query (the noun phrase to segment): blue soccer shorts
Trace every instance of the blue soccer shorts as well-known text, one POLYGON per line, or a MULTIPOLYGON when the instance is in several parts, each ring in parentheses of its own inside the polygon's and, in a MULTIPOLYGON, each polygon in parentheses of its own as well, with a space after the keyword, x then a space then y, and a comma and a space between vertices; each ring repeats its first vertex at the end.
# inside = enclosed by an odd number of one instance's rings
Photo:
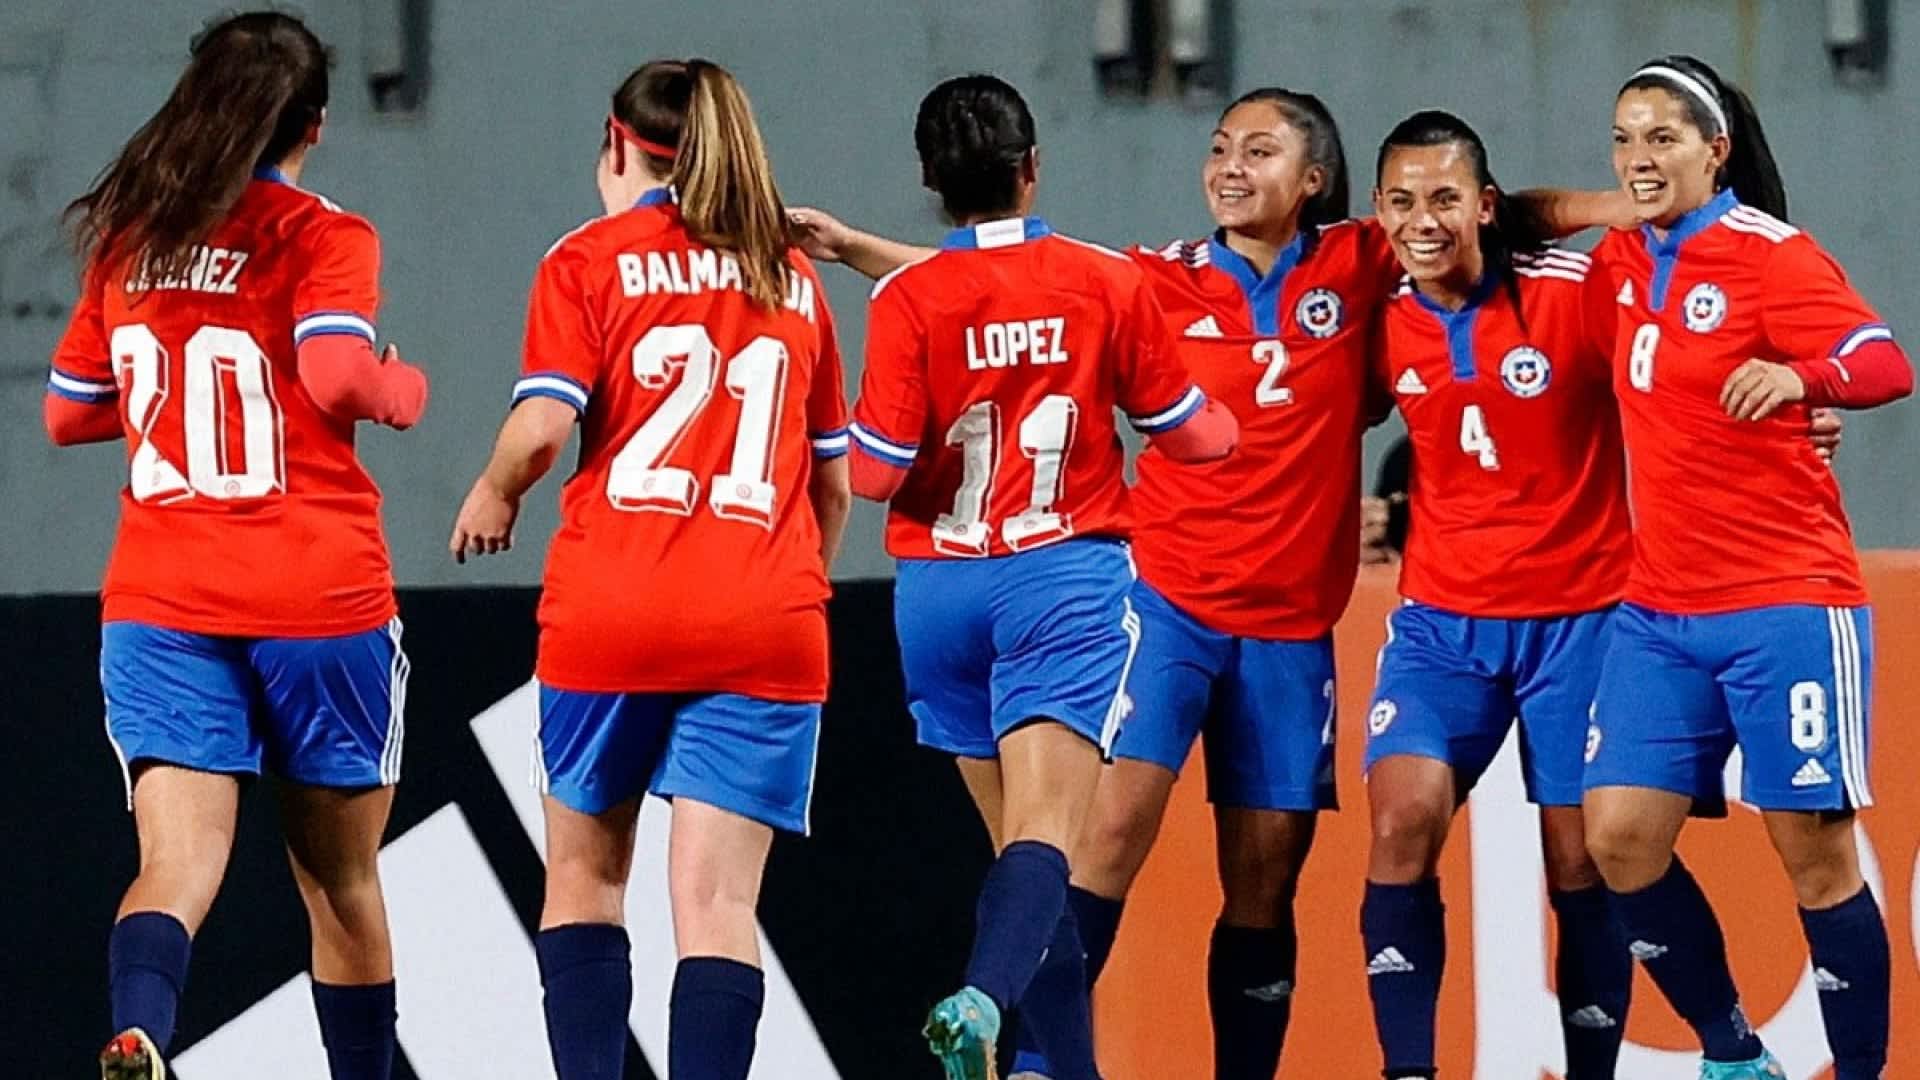
POLYGON ((408 661, 401 647, 401 623, 396 617, 383 627, 352 635, 312 638, 244 638, 203 635, 129 621, 108 622, 102 626, 101 677, 106 704, 106 731, 131 785, 131 768, 143 762, 163 763, 207 772, 256 775, 266 769, 297 783, 338 789, 395 785, 400 778, 408 661))
POLYGON ((1524 783, 1529 800, 1543 806, 1578 806, 1582 800, 1583 747, 1613 609, 1566 616, 1510 619, 1471 617, 1408 601, 1390 615, 1367 725, 1366 770, 1390 755, 1414 755, 1446 762, 1455 769, 1462 798, 1478 781, 1518 721, 1524 783))
POLYGON ((818 703, 777 702, 734 694, 619 693, 570 691, 541 686, 535 769, 541 790, 577 812, 597 815, 646 791, 667 799, 685 796, 778 829, 807 833, 822 709, 818 703))
POLYGON ((1713 802, 1723 796, 1724 767, 1734 746, 1742 750, 1742 799, 1757 809, 1810 811, 1866 808, 1873 802, 1869 781, 1872 633, 1870 608, 1779 605, 1714 615, 1673 615, 1630 604, 1621 607, 1603 667, 1589 742, 1585 787, 1622 786, 1650 787, 1713 802))
POLYGON ((934 559, 900 560, 895 586, 895 619, 911 711, 921 744, 971 759, 996 757, 998 740, 1029 721, 1050 720, 1071 728, 1109 753, 1129 706, 1127 683, 1141 631, 1128 597, 1134 577, 1130 555, 1122 542, 1086 537, 1002 557, 976 560, 934 559))
POLYGON ((1114 748, 1115 757, 1145 761, 1179 773, 1196 738, 1203 735, 1209 797, 1216 805, 1249 809, 1307 811, 1335 808, 1334 739, 1336 705, 1332 635, 1309 641, 1265 640, 1226 634, 1210 629, 1141 580, 1133 589, 1133 605, 1141 624, 1141 644, 1129 686, 1135 709, 1114 748))

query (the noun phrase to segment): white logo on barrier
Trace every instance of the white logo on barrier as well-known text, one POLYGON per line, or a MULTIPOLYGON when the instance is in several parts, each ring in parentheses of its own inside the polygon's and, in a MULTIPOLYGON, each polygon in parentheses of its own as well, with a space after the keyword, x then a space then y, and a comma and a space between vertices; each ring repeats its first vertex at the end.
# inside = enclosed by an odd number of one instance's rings
MULTIPOLYGON (((458 805, 446 806, 387 846, 379 855, 395 953, 399 1041, 420 1080, 460 1080, 467 1077, 512 1077, 518 1080, 553 1080, 534 948, 458 805)), ((309 975, 301 974, 180 1054, 172 1065, 195 1080, 329 1080, 311 999, 309 975)), ((629 1024, 655 1076, 666 1075, 668 1009, 675 959, 666 875, 670 806, 649 798, 641 816, 634 871, 625 911, 632 947, 634 995, 629 1024)), ((763 934, 760 945, 767 983, 752 1080, 840 1080, 790 979, 763 934)), ((531 682, 477 716, 471 725, 496 779, 504 788, 517 818, 544 862, 545 836, 539 795, 525 781, 531 734, 537 715, 537 692, 531 682)))

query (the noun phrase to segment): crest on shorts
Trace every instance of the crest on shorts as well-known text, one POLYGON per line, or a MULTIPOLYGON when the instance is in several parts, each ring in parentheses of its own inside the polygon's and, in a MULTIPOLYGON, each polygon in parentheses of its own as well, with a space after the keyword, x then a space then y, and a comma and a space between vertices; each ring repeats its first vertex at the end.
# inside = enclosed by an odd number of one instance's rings
POLYGON ((1500 364, 1501 381, 1508 391, 1517 397, 1527 399, 1538 397, 1547 390, 1551 379, 1551 363, 1543 352, 1529 346, 1519 346, 1508 352, 1500 364))
POLYGON ((1698 333, 1712 332, 1723 324, 1728 314, 1728 302, 1726 294, 1720 287, 1712 283, 1704 282, 1693 287, 1686 295, 1683 310, 1684 324, 1688 329, 1698 333))
POLYGON ((1305 332, 1315 339, 1327 339, 1340 331, 1343 321, 1343 304, 1338 294, 1327 288, 1315 288, 1304 295, 1296 306, 1296 321, 1305 332))
POLYGON ((1586 736, 1584 756, 1584 761, 1590 765, 1596 758, 1602 741, 1602 731, 1597 724, 1590 723, 1586 736))
POLYGON ((1384 733, 1397 717, 1397 704, 1391 699, 1381 699, 1373 707, 1368 716, 1368 729, 1371 734, 1376 735, 1384 733))

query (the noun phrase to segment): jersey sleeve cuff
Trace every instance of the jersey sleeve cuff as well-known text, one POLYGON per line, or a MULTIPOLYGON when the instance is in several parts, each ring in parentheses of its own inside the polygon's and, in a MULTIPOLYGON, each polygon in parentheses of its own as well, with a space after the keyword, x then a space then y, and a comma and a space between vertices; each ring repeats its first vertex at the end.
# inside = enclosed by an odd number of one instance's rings
POLYGON ((1837 343, 1828 355, 1832 359, 1843 359, 1851 355, 1862 346, 1874 341, 1894 341, 1894 334, 1890 327, 1882 323, 1864 324, 1850 332, 1837 343))
POLYGON ((873 457, 900 468, 909 468, 917 457, 918 445, 897 442, 876 433, 855 421, 849 428, 852 444, 873 457))
POLYGON ((847 428, 838 428, 826 432, 814 433, 809 436, 814 458, 820 460, 827 460, 844 456, 850 451, 850 436, 847 428))
POLYGON ((584 413, 589 399, 589 391, 583 384, 569 376, 556 372, 536 372, 523 377, 514 386, 511 403, 515 405, 530 397, 547 397, 562 401, 572 406, 579 412, 584 413))
POLYGON ((362 316, 351 312, 335 311, 310 313, 296 321, 293 337, 296 345, 312 337, 323 335, 339 334, 363 337, 371 343, 376 341, 375 327, 371 321, 362 316))
POLYGON ((116 383, 78 378, 52 367, 49 372, 47 391, 53 395, 84 404, 99 404, 115 399, 119 392, 116 383))
POLYGON ((1174 404, 1157 412, 1143 415, 1129 414, 1129 421, 1136 431, 1149 436, 1173 429, 1192 417, 1205 405, 1206 397, 1198 386, 1190 386, 1174 404))

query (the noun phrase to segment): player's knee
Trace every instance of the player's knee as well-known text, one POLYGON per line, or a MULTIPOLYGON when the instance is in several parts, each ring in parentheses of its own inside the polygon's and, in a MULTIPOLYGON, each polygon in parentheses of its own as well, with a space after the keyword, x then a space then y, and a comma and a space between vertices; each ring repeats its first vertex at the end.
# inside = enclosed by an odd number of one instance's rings
POLYGON ((1371 862, 1376 878, 1383 875, 1410 880, 1425 875, 1437 861, 1451 814, 1451 807, 1430 799, 1400 797, 1389 795, 1376 800, 1372 810, 1371 862))
POLYGON ((1632 891, 1650 884, 1664 869, 1671 855, 1661 842, 1661 832, 1632 814, 1589 812, 1585 820, 1586 852, 1609 886, 1618 891, 1632 891))
POLYGON ((1099 885, 1116 884, 1122 891, 1129 887, 1156 839, 1159 826, 1159 815, 1138 807, 1121 807, 1097 804, 1095 813, 1085 823, 1072 853, 1074 876, 1099 885))
POLYGON ((1856 895, 1864 884, 1856 856, 1851 848, 1840 848, 1830 844, 1814 845, 1781 851, 1783 862, 1801 907, 1816 910, 1834 906, 1856 895))
POLYGON ((585 853, 553 858, 547 868, 544 925, 578 922, 618 923, 622 921, 627 881, 627 867, 613 865, 605 860, 585 853))

